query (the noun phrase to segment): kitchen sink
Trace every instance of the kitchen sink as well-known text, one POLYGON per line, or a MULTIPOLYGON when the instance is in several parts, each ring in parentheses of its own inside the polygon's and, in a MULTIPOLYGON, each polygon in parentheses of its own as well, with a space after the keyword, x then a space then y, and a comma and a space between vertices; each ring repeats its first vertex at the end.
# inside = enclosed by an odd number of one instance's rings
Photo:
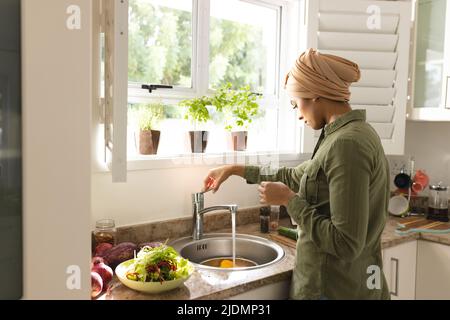
POLYGON ((204 234, 202 239, 194 241, 192 237, 180 238, 169 243, 181 256, 191 261, 198 268, 203 269, 229 271, 259 269, 277 263, 284 257, 285 253, 282 247, 275 243, 267 239, 256 236, 241 234, 236 234, 235 247, 236 245, 236 260, 246 261, 250 262, 248 266, 225 268, 217 266, 204 265, 203 263, 217 259, 223 259, 232 260, 232 238, 231 234, 225 233, 216 233, 212 234, 204 234))

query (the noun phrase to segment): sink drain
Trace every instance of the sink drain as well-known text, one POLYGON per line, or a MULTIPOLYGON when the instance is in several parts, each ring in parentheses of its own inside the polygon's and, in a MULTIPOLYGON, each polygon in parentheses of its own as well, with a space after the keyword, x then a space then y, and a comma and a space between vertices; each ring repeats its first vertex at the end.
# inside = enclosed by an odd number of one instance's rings
POLYGON ((251 260, 243 258, 240 258, 236 257, 235 262, 235 266, 232 265, 233 258, 231 257, 219 257, 217 258, 213 258, 205 260, 200 263, 202 265, 220 268, 244 268, 253 267, 258 265, 257 263, 251 260), (229 262, 231 265, 226 267, 222 265, 228 265, 229 262))

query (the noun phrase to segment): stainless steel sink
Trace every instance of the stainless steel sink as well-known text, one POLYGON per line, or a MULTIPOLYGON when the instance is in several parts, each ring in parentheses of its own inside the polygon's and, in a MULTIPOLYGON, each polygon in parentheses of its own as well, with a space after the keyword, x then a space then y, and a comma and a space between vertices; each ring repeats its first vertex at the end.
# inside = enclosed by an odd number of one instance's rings
POLYGON ((262 268, 277 263, 284 257, 285 253, 282 247, 275 243, 264 238, 250 235, 236 234, 236 258, 240 258, 252 261, 257 264, 255 266, 226 268, 228 269, 203 265, 202 262, 216 258, 225 258, 229 259, 232 255, 232 239, 231 234, 223 233, 216 233, 214 234, 205 234, 201 240, 194 241, 192 237, 187 237, 178 239, 169 243, 181 256, 191 261, 198 268, 203 269, 229 271, 242 270, 248 270, 262 268))

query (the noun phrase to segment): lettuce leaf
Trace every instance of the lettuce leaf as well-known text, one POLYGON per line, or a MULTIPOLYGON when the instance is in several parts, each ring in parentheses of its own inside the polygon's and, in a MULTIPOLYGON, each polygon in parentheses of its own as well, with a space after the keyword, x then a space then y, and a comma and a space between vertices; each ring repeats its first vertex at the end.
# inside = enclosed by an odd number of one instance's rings
POLYGON ((187 277, 192 271, 192 267, 187 259, 182 258, 172 247, 163 244, 163 245, 156 247, 145 246, 139 251, 134 262, 129 267, 127 271, 127 278, 131 280, 146 282, 160 282, 173 280, 187 277))

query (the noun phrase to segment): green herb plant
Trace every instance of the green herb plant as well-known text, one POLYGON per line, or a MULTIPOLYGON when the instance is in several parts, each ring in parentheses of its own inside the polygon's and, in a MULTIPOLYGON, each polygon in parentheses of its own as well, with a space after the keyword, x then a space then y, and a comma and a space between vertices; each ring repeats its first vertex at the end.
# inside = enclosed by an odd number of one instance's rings
POLYGON ((143 104, 138 105, 137 112, 137 117, 140 130, 144 131, 151 130, 155 129, 162 119, 164 115, 164 107, 162 102, 153 102, 155 103, 143 104))
POLYGON ((258 116, 259 110, 259 105, 257 102, 257 95, 250 91, 250 86, 243 86, 236 90, 232 88, 232 83, 227 83, 216 91, 215 95, 211 98, 211 102, 219 113, 223 113, 224 119, 225 129, 229 131, 240 129, 243 130, 247 130, 253 119, 258 116))
POLYGON ((180 101, 179 105, 187 108, 185 115, 185 120, 190 120, 196 130, 200 123, 205 123, 212 118, 207 106, 211 105, 211 99, 206 96, 202 96, 202 97, 186 100, 180 101))

